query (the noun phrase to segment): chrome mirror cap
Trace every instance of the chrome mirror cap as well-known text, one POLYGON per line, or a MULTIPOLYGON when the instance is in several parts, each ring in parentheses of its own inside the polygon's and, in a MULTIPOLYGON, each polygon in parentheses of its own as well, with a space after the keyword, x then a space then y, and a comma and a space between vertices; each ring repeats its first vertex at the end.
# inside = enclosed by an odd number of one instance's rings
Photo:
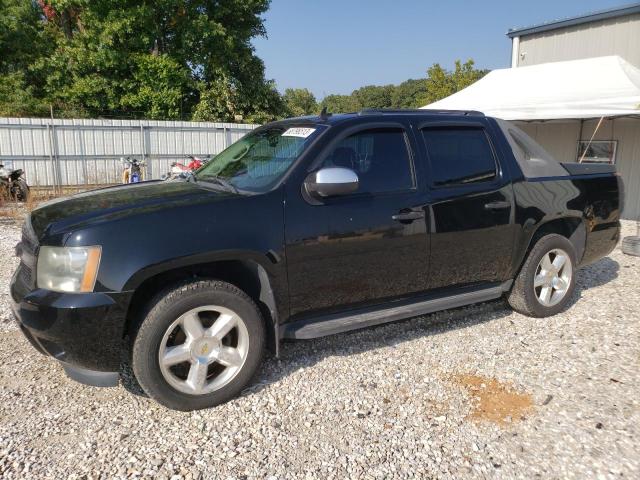
POLYGON ((315 194, 324 197, 343 195, 355 192, 358 188, 359 180, 357 174, 351 169, 340 167, 327 167, 312 173, 308 176, 305 182, 305 187, 310 194, 315 194))

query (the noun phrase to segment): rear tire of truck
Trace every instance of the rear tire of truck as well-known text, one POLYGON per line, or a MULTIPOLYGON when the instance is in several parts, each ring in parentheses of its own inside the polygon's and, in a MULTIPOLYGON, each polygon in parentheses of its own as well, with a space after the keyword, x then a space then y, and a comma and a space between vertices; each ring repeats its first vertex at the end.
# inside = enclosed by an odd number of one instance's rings
POLYGON ((235 397, 251 382, 262 361, 265 345, 265 328, 259 309, 249 296, 235 286, 225 282, 212 280, 200 280, 181 284, 158 295, 135 336, 132 351, 132 367, 139 384, 150 397, 168 408, 185 411, 214 407, 235 397))
POLYGON ((539 238, 529 253, 516 279, 508 298, 508 302, 515 311, 531 317, 546 317, 554 315, 564 310, 571 299, 575 288, 575 272, 577 263, 575 249, 569 239, 557 234, 550 234, 539 238))

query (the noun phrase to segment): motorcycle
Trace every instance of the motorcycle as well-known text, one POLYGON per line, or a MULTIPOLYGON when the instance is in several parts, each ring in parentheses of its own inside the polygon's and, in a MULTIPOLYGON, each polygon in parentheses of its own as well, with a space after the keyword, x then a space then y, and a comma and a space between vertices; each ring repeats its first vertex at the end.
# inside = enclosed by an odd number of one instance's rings
POLYGON ((120 160, 122 164, 123 162, 124 168, 122 176, 122 184, 137 183, 143 181, 143 175, 142 168, 146 166, 146 162, 144 160, 140 160, 133 158, 128 157, 126 158, 121 158, 120 160))
POLYGON ((161 177, 162 180, 166 180, 180 177, 185 175, 189 172, 195 171, 210 160, 209 156, 202 159, 192 155, 186 155, 185 157, 189 159, 189 163, 185 165, 184 163, 178 162, 174 162, 171 164, 171 168, 169 172, 161 177))
POLYGON ((30 189, 26 181, 25 175, 23 169, 10 169, 1 164, 0 165, 0 190, 1 194, 5 195, 14 200, 21 202, 27 201, 30 193, 30 189))
POLYGON ((209 160, 210 162, 210 156, 208 156, 203 159, 201 159, 198 157, 190 155, 185 156, 191 160, 187 166, 188 170, 194 171, 198 169, 208 162, 209 160))

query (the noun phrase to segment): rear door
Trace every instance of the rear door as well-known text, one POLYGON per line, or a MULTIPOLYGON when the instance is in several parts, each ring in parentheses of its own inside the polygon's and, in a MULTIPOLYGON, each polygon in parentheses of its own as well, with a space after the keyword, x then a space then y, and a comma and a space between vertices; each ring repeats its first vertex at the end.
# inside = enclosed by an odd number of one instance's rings
POLYGON ((508 275, 514 239, 513 220, 514 205, 512 189, 509 176, 501 164, 490 136, 489 125, 485 119, 475 121, 426 123, 419 126, 418 137, 422 140, 430 195, 429 216, 429 230, 431 246, 429 287, 433 288, 501 281, 508 275))
POLYGON ((338 310, 378 303, 387 299, 419 293, 428 289, 428 240, 426 226, 424 186, 419 184, 416 170, 413 140, 407 125, 394 123, 375 126, 364 126, 345 132, 327 147, 305 173, 325 167, 344 167, 354 170, 359 176, 359 190, 353 194, 325 199, 321 202, 310 202, 301 192, 301 182, 288 182, 287 187, 285 234, 291 315, 314 312, 338 310))

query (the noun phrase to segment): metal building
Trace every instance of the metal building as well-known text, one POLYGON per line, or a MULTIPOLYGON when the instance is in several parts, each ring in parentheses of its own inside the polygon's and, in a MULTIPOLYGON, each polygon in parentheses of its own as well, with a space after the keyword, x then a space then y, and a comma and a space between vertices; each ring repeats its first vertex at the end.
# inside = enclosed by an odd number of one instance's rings
MULTIPOLYGON (((640 69, 640 3, 634 4, 565 19, 551 21, 543 24, 509 30, 507 35, 512 41, 511 67, 515 68, 545 63, 617 55, 640 69)), ((624 218, 640 219, 640 105, 638 105, 638 115, 599 119, 581 119, 521 122, 517 123, 558 159, 564 161, 576 161, 580 159, 595 162, 606 162, 615 163, 625 182, 626 193, 624 218)))
POLYGON ((169 170, 172 162, 188 163, 187 154, 203 158, 216 154, 258 126, 257 125, 205 122, 131 120, 12 118, 0 118, 0 164, 25 170, 28 182, 31 186, 58 188, 71 186, 88 188, 98 185, 117 183, 121 181, 123 167, 119 158, 131 156, 145 161, 147 165, 143 173, 146 179, 158 179, 169 170))
POLYGON ((552 21, 539 25, 508 30, 507 36, 512 39, 512 50, 511 67, 519 67, 544 63, 613 55, 617 55, 640 68, 640 3, 636 4, 620 7, 567 19, 552 21))

